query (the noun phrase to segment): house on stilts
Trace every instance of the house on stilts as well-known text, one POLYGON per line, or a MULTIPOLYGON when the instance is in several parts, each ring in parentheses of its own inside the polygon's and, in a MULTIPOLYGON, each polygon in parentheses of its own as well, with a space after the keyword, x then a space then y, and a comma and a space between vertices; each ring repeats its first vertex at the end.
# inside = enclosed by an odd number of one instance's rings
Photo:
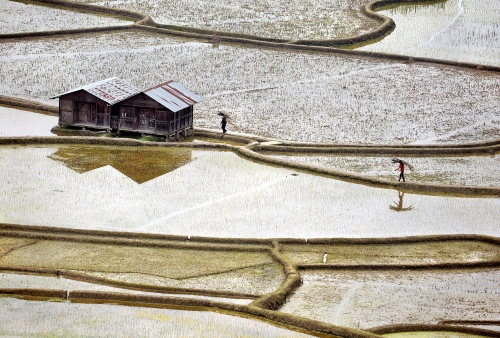
POLYGON ((178 138, 180 134, 186 136, 193 131, 193 106, 203 99, 191 92, 175 81, 169 81, 143 91, 123 80, 114 77, 77 88, 51 98, 59 98, 59 125, 65 125, 93 129, 111 130, 119 133, 123 131, 165 136, 168 140, 172 137, 178 138))

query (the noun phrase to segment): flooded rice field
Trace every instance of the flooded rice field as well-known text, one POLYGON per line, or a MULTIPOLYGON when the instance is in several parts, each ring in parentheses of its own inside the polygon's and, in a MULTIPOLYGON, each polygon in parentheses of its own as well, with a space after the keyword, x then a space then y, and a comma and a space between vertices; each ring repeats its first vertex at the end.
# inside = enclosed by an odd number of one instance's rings
POLYGON ((312 1, 264 1, 254 1, 242 0, 201 2, 169 1, 105 0, 78 0, 83 2, 149 14, 157 23, 172 25, 208 29, 218 31, 254 35, 269 38, 276 38, 293 40, 302 39, 322 40, 355 36, 373 30, 378 24, 362 14, 360 8, 367 2, 363 0, 348 1, 342 0, 312 1))
POLYGON ((316 267, 325 268, 333 266, 338 267, 344 267, 356 265, 369 265, 377 267, 392 265, 412 266, 422 264, 446 264, 496 261, 500 256, 500 249, 498 245, 482 242, 469 240, 448 240, 446 241, 391 243, 373 243, 369 244, 349 243, 318 244, 313 243, 303 244, 283 244, 282 251, 291 261, 301 266, 315 264, 316 267))
POLYGON ((336 55, 289 52, 224 45, 214 48, 209 44, 186 40, 166 39, 154 36, 144 39, 144 34, 126 33, 114 33, 94 36, 64 37, 0 43, 0 73, 4 79, 0 85, 0 94, 35 100, 53 105, 58 105, 50 97, 82 85, 117 75, 141 88, 147 88, 172 78, 202 97, 203 101, 195 108, 195 127, 219 128, 218 110, 231 114, 233 124, 228 126, 230 132, 237 132, 295 141, 359 143, 407 144, 412 143, 452 143, 494 139, 498 137, 498 100, 484 99, 500 95, 499 74, 489 72, 431 65, 400 63, 381 59, 336 55))
MULTIPOLYGON (((291 237, 300 238, 331 237, 383 237, 416 235, 472 233, 499 236, 499 230, 493 219, 500 219, 500 198, 465 198, 417 195, 395 190, 375 188, 258 164, 245 160, 230 152, 202 151, 192 150, 190 155, 183 154, 181 158, 189 157, 190 161, 170 172, 148 180, 141 184, 107 162, 103 162, 101 167, 86 172, 80 167, 77 172, 55 154, 65 153, 67 157, 81 157, 81 151, 71 146, 45 147, 22 147, 2 146, 0 150, 0 175, 4 183, 1 187, 0 201, 3 206, 0 222, 33 225, 42 225, 73 228, 157 233, 176 235, 257 238, 291 237)), ((145 156, 158 157, 158 152, 139 149, 126 150, 140 152, 145 156)), ((161 163, 144 161, 143 171, 161 163)), ((176 150, 156 150, 162 153, 176 150)))
MULTIPOLYGON (((0 267, 6 271, 18 271, 20 266, 34 271, 45 271, 48 275, 52 271, 59 271, 57 275, 73 279, 113 286, 115 293, 120 288, 134 287, 138 290, 145 290, 150 292, 175 293, 181 289, 184 294, 224 296, 243 299, 253 299, 260 295, 269 293, 278 288, 285 278, 281 265, 276 262, 265 252, 243 247, 239 250, 233 249, 228 258, 228 251, 209 246, 190 248, 187 243, 170 242, 165 244, 180 244, 174 248, 163 247, 158 241, 157 247, 117 244, 111 240, 101 243, 71 241, 71 238, 38 240, 29 238, 21 238, 2 236, 0 240, 0 267)), ((32 278, 7 275, 1 276, 11 285, 19 287, 21 283, 10 283, 17 278, 33 289, 47 280, 55 280, 47 277, 29 282, 32 278)), ((63 288, 70 291, 79 288, 86 290, 101 290, 97 287, 91 288, 85 283, 67 285, 58 281, 52 289, 63 288)))
MULTIPOLYGON (((31 275, 26 275, 10 273, 0 273, 0 288, 28 288, 51 290, 66 290, 71 293, 71 292, 79 290, 95 291, 116 292, 134 294, 158 294, 156 293, 132 290, 100 284, 78 281, 65 278, 51 277, 31 275)), ((213 297, 194 295, 180 295, 176 294, 175 297, 182 297, 221 301, 240 304, 248 304, 252 300, 217 297, 213 297)))
MULTIPOLYGON (((406 179, 410 181, 429 183, 455 185, 484 186, 490 186, 495 187, 500 186, 500 172, 496 169, 500 167, 500 156, 496 154, 481 156, 471 156, 455 157, 451 156, 419 157, 405 157, 405 160, 410 163, 415 168, 412 172, 408 167, 405 173, 406 179)), ((397 166, 391 162, 392 157, 350 156, 302 156, 298 155, 284 156, 275 155, 274 157, 288 160, 299 163, 304 163, 319 166, 332 168, 336 170, 353 172, 365 176, 374 177, 389 180, 397 180, 399 176, 399 172, 395 172, 397 166)))
MULTIPOLYGON (((204 98, 195 108, 195 127, 219 129, 218 110, 232 115, 229 131, 285 140, 340 143, 399 144, 463 143, 499 138, 499 73, 431 64, 392 61, 370 57, 288 51, 210 43, 149 33, 122 32, 0 41, 0 94, 58 106, 50 97, 91 82, 118 76, 143 89, 174 79, 204 98)), ((500 199, 421 195, 398 189, 382 189, 251 162, 228 151, 63 145, 45 146, 0 146, 0 223, 136 233, 235 238, 298 238, 305 241, 312 238, 379 238, 465 234, 499 236, 500 199)), ((490 238, 490 242, 473 240, 384 245, 283 244, 281 254, 298 266, 303 283, 276 314, 288 314, 351 328, 367 329, 383 325, 434 323, 442 321, 485 320, 481 328, 498 331, 498 243, 490 238), (421 264, 421 271, 407 267, 421 264), (360 269, 365 263, 375 268, 360 269)), ((289 269, 263 253, 244 249, 233 251, 163 247, 99 247, 105 254, 98 256, 96 244, 29 239, 0 238, 1 289, 85 291, 141 295, 154 293, 118 287, 134 285, 187 290, 189 294, 163 293, 168 296, 247 306, 255 296, 278 291, 289 269), (68 279, 56 269, 80 273, 94 281, 108 281, 98 284, 68 279), (248 294, 244 299, 225 298, 223 292, 248 294), (56 271, 52 276, 34 274, 49 269, 56 271)), ((302 337, 306 335, 256 320, 216 312, 100 304, 16 299, 0 296, 0 336, 161 336, 168 332, 178 336, 302 337)), ((361 1, 330 0, 326 2, 218 3, 152 2, 84 0, 89 3, 144 12, 160 23, 290 39, 322 39, 348 36, 372 30, 375 23, 360 14, 361 1)), ((498 65, 499 10, 496 1, 450 0, 427 5, 396 6, 380 12, 396 20, 396 30, 382 41, 360 49, 498 65)), ((122 25, 131 23, 107 17, 1 0, 0 34, 122 25)), ((498 153, 488 156, 407 158, 417 169, 406 173, 408 181, 498 187, 498 153)), ((390 180, 398 179, 389 157, 278 156, 287 159, 390 180)), ((0 106, 0 136, 50 136, 58 118, 0 106)), ((463 333, 435 332, 411 332, 387 335, 393 337, 467 337, 463 333)))
POLYGON ((308 335, 277 327, 264 322, 225 314, 207 311, 192 311, 169 309, 161 309, 101 304, 87 304, 32 301, 21 300, 13 298, 0 298, 0 317, 1 323, 0 334, 7 336, 96 337, 161 337, 165 335, 179 337, 268 337, 312 337, 308 335), (37 318, 35 323, 32 318, 37 318))
POLYGON ((496 66, 500 66, 500 61, 498 57, 500 50, 500 8, 496 0, 479 1, 475 0, 450 0, 429 4, 403 5, 380 11, 378 13, 394 19, 396 26, 395 30, 381 41, 359 48, 361 50, 417 56, 496 66))
POLYGON ((56 136, 49 131, 58 124, 58 117, 45 115, 22 110, 9 108, 0 106, 0 137, 25 136, 56 136))
POLYGON ((5 0, 0 0, 0 6, 2 14, 0 17, 0 34, 48 31, 67 30, 71 29, 101 27, 124 25, 128 25, 132 22, 106 16, 66 10, 51 7, 39 6, 26 2, 20 2, 5 0))
POLYGON ((414 332, 403 332, 388 334, 384 334, 383 337, 394 338, 477 338, 485 336, 460 332, 438 331, 416 331, 414 332))
MULTIPOLYGON (((302 273, 304 283, 281 309, 281 311, 304 316, 345 326, 366 329, 386 325, 402 323, 437 323, 443 320, 458 320, 466 318, 470 320, 497 320, 500 313, 497 301, 499 295, 498 280, 500 273, 496 268, 491 270, 441 271, 330 271, 307 271, 302 273)), ((488 329, 496 329, 493 325, 488 329)))

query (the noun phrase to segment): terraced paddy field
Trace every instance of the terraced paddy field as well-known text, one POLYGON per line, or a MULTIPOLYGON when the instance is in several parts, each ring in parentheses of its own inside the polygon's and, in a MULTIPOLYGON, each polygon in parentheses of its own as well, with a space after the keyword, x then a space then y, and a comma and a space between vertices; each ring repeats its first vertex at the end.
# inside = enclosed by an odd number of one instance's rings
POLYGON ((105 7, 68 8, 68 3, 32 3, 2 2, 0 46, 0 151, 1 202, 0 219, 0 288, 2 308, 1 335, 99 336, 362 337, 496 337, 499 331, 498 280, 499 255, 498 100, 499 83, 495 60, 495 6, 491 2, 449 1, 436 4, 386 8, 384 14, 393 13, 399 35, 398 14, 419 13, 418 31, 404 25, 405 43, 403 57, 300 46, 297 39, 323 40, 373 32, 380 28, 381 18, 368 17, 358 2, 232 3, 190 6, 178 2, 176 14, 160 11, 157 2, 92 2, 105 7), (173 144, 120 139, 104 133, 72 132, 56 128, 54 94, 116 75, 144 89, 173 78, 204 98, 195 108, 195 137, 173 144), (404 184, 397 182, 392 157, 403 158, 415 166, 404 184), (231 115, 229 134, 221 138, 217 114, 221 110, 231 115), (439 59, 477 63, 465 67, 439 59), (37 23, 57 16, 58 20, 45 27, 37 23), (241 39, 244 33, 256 36, 259 42, 241 39), (268 43, 273 39, 290 39, 289 44, 268 43), (71 32, 81 27, 100 31, 71 32), (431 64, 419 56, 436 57, 431 64), (114 12, 113 8, 144 12, 114 12), (481 39, 469 38, 481 30, 481 39))
MULTIPOLYGON (((421 182, 434 183, 475 186, 487 186, 498 187, 500 184, 500 177, 496 168, 500 167, 500 158, 494 154, 480 156, 457 156, 408 157, 405 159, 414 166, 414 171, 408 170, 406 176, 409 180, 421 182)), ((389 180, 394 180, 398 179, 399 173, 395 172, 397 165, 392 163, 392 157, 388 156, 384 157, 364 156, 314 155, 305 156, 297 155, 288 156, 284 155, 274 155, 276 158, 285 159, 298 163, 303 163, 345 171, 352 171, 364 176, 374 177, 389 180)))
POLYGON ((497 1, 453 0, 433 3, 422 3, 406 6, 395 6, 379 11, 380 14, 390 17, 396 22, 396 29, 381 41, 359 48, 360 50, 426 57, 430 58, 483 64, 487 65, 500 66, 500 62, 497 56, 500 48, 500 42, 498 38, 500 31, 499 19, 500 11, 497 1))
POLYGON ((1 165, 0 174, 4 182, 0 199, 3 206, 2 221, 7 223, 118 231, 148 232, 186 236, 209 236, 237 238, 265 238, 372 237, 476 233, 495 236, 499 235, 497 224, 489 221, 499 218, 499 199, 493 196, 442 196, 424 191, 409 191, 412 177, 410 173, 406 184, 396 182, 396 175, 386 182, 397 184, 390 189, 346 182, 289 169, 263 165, 241 158, 235 153, 184 148, 90 147, 63 146, 0 146, 1 165), (122 165, 126 157, 130 164, 122 165), (182 181, 182 193, 178 188, 182 181))
POLYGON ((126 9, 137 12, 147 13, 158 23, 162 24, 209 29, 221 32, 227 32, 291 40, 302 39, 309 39, 324 40, 334 38, 355 36, 369 31, 376 27, 377 22, 363 15, 360 9, 365 3, 364 1, 355 1, 333 0, 317 2, 313 1, 278 1, 274 2, 266 1, 195 2, 175 1, 164 2, 160 1, 151 2, 131 1, 107 1, 83 0, 82 2, 114 8, 126 9))
POLYGON ((54 7, 41 6, 26 2, 20 2, 5 0, 0 0, 0 7, 2 10, 0 34, 28 32, 32 32, 55 31, 71 29, 77 29, 125 25, 129 24, 132 22, 109 17, 82 12, 64 10, 60 8, 54 7))
POLYGON ((409 271, 357 272, 347 271, 325 272, 303 272, 303 285, 280 311, 309 317, 348 327, 369 328, 401 323, 411 323, 416 324, 433 322, 437 324, 440 320, 459 321, 465 317, 474 320, 496 321, 498 317, 498 307, 494 299, 498 296, 497 292, 491 293, 497 283, 498 271, 447 271, 415 272, 409 271), (449 305, 461 303, 459 307, 449 305))
POLYGON ((500 96, 499 73, 430 64, 410 64, 398 61, 349 55, 286 51, 230 45, 224 45, 214 48, 208 43, 133 32, 102 34, 15 41, 8 40, 0 45, 0 72, 4 79, 0 87, 0 94, 57 106, 57 102, 48 98, 82 85, 115 76, 122 78, 141 88, 149 88, 168 79, 175 79, 203 98, 194 113, 197 127, 216 129, 219 123, 216 112, 224 111, 232 117, 229 131, 252 134, 283 140, 311 142, 380 144, 445 143, 463 143, 496 138, 499 122, 497 112, 499 108, 498 100, 485 99, 500 96))

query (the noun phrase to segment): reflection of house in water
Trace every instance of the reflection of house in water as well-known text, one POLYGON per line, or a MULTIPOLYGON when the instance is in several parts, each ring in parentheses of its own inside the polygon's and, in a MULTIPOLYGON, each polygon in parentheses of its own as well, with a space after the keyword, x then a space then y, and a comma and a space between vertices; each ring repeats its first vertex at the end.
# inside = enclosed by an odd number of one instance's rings
POLYGON ((185 135, 193 129, 193 105, 202 99, 176 82, 170 81, 144 91, 137 88, 125 81, 115 77, 77 88, 52 98, 59 98, 59 125, 65 125, 98 129, 121 131, 130 131, 156 135, 163 135, 168 137, 177 136, 181 133, 185 135))
POLYGON ((170 172, 190 162, 192 157, 192 150, 183 148, 168 148, 122 147, 76 146, 60 146, 56 152, 50 156, 51 159, 63 162, 67 167, 80 173, 90 171, 107 165, 111 166, 136 182, 140 184, 170 172))
POLYGON ((393 202, 395 205, 396 206, 392 205, 391 204, 389 208, 394 211, 408 211, 413 209, 413 206, 411 205, 408 207, 404 208, 403 206, 403 202, 404 192, 398 190, 398 194, 399 202, 393 202))

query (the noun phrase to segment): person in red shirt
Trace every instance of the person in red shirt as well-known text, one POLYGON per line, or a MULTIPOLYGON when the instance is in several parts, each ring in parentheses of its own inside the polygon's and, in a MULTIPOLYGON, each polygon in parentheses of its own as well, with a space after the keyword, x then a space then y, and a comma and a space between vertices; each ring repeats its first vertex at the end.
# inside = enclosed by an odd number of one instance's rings
POLYGON ((404 168, 404 163, 401 161, 399 161, 399 167, 395 169, 395 171, 399 170, 400 172, 400 173, 398 181, 401 181, 402 178, 404 183, 405 181, 404 172, 405 166, 404 168))

